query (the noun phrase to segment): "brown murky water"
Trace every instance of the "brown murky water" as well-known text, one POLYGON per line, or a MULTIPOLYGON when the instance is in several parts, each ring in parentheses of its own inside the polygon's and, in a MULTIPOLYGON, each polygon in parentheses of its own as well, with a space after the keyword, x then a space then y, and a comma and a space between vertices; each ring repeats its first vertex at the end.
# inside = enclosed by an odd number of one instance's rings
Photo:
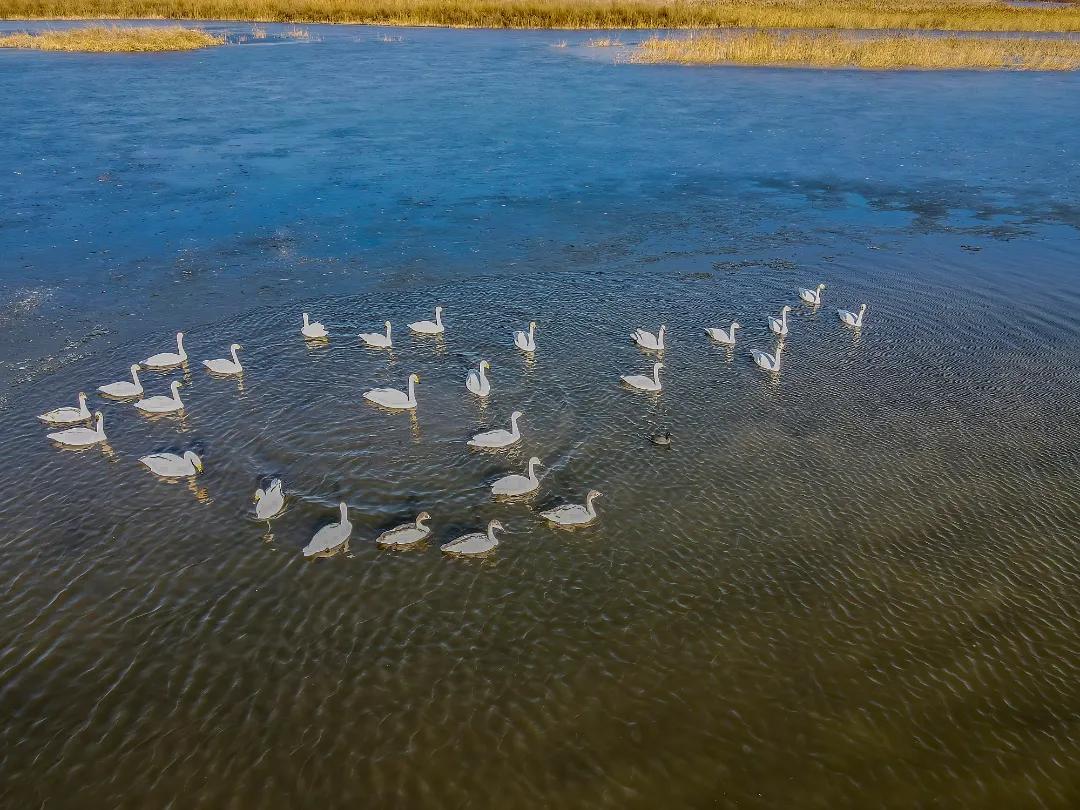
POLYGON ((310 42, 231 47, 193 56, 133 58, 0 53, 1 134, 0 313, 0 806, 16 808, 235 808, 1076 807, 1080 703, 1078 325, 1077 76, 906 75, 690 70, 603 64, 550 48, 550 32, 411 31, 390 45, 365 29, 324 28, 310 42), (50 445, 34 415, 125 376, 129 363, 170 347, 176 328, 188 331, 189 369, 143 375, 151 394, 184 379, 185 417, 144 418, 130 406, 91 399, 105 413, 108 447, 72 453, 50 445), (781 374, 773 379, 751 365, 748 349, 772 347, 765 318, 817 281, 829 284, 820 312, 795 306, 781 374), (649 369, 628 332, 669 325, 661 395, 628 392, 617 376, 649 369), (346 499, 355 528, 349 554, 306 562, 300 550, 346 499), (482 561, 444 558, 437 545, 494 517, 508 527, 496 552, 482 561), (528 504, 493 503, 487 486, 534 454, 543 460, 541 491, 528 504), (193 449, 206 468, 193 484, 158 481, 136 461, 149 451, 193 449), (547 528, 537 511, 600 489, 598 524, 574 533, 547 528), (372 538, 424 509, 433 514, 434 541, 414 551, 379 551, 372 538), (384 413, 361 402, 367 387, 404 384, 409 372, 421 374, 416 415, 384 413), (522 445, 502 454, 473 452, 463 442, 478 430, 504 426, 511 410, 524 410, 522 445), (271 532, 251 518, 253 490, 273 475, 284 479, 289 504, 271 532), (243 380, 211 379, 198 361, 223 356, 232 340, 242 343, 243 380), (493 396, 482 404, 464 390, 465 373, 482 358, 492 361, 493 396), (403 326, 446 306, 446 339, 417 340, 403 326), (703 330, 737 317, 745 328, 733 353, 709 342, 703 330), (301 310, 328 324, 330 342, 312 347, 298 337, 301 310), (364 349, 354 335, 395 323, 394 352, 364 349), (512 348, 511 330, 540 322, 534 362, 512 348), (844 329, 834 310, 870 304, 862 331, 844 329), (649 443, 658 430, 673 432, 670 450, 649 443))

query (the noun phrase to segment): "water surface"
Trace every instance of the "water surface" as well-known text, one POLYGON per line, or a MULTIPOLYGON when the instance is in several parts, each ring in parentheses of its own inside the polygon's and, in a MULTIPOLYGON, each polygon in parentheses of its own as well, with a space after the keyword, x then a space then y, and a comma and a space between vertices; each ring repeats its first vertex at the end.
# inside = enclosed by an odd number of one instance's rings
POLYGON ((0 629, 0 804, 16 807, 759 807, 1075 807, 1078 593, 1077 427, 1080 77, 1068 74, 899 74, 617 66, 578 50, 587 34, 314 27, 312 41, 264 41, 189 54, 90 56, 0 51, 0 203, 0 429, 4 438, 0 629), (189 369, 145 376, 153 394, 183 378, 186 416, 151 420, 101 399, 110 445, 78 453, 51 447, 33 416, 124 375, 129 363, 169 347, 176 329, 188 331, 189 369), (796 307, 779 378, 760 374, 746 353, 773 345, 764 318, 818 280, 829 284, 820 311, 796 307), (662 395, 623 391, 617 375, 648 370, 628 332, 669 325, 662 395), (345 498, 356 528, 349 554, 308 563, 299 550, 345 498), (534 513, 596 487, 603 492, 597 526, 571 533, 547 529, 534 513), (545 462, 543 487, 531 504, 493 504, 486 486, 535 454, 545 462), (494 517, 508 526, 499 550, 486 560, 445 560, 436 545, 494 517), (207 472, 191 485, 157 481, 135 461, 146 452, 192 449, 203 455, 207 472), (371 538, 423 510, 432 512, 437 541, 413 552, 380 552, 371 538), (504 455, 470 452, 463 441, 518 408, 525 412, 523 444, 504 455), (422 375, 415 417, 362 405, 366 387, 403 384, 410 371, 422 375), (249 518, 254 487, 282 475, 290 504, 271 532, 249 518), (209 378, 197 361, 222 356, 233 339, 244 345, 242 382, 209 378), (465 372, 483 357, 492 361, 493 396, 483 405, 464 392, 465 372), (415 340, 402 327, 445 305, 446 339, 415 340), (400 333, 393 353, 366 350, 354 337, 391 319, 400 333), (533 363, 513 350, 509 334, 533 318, 541 324, 533 363), (297 333, 304 308, 330 328, 328 345, 306 345, 297 333), (708 343, 702 326, 744 324, 735 352, 708 343), (834 308, 871 305, 861 332, 840 326, 834 308), (650 433, 672 430, 673 449, 651 447, 650 433))

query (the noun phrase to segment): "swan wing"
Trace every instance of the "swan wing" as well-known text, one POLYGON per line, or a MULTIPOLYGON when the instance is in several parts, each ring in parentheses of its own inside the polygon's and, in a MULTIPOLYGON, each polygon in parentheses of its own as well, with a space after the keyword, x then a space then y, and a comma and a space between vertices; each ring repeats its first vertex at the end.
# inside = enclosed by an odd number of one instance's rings
POLYGON ((444 553, 464 555, 481 554, 494 549, 498 544, 498 540, 490 538, 487 534, 475 533, 460 537, 445 544, 440 548, 444 553))

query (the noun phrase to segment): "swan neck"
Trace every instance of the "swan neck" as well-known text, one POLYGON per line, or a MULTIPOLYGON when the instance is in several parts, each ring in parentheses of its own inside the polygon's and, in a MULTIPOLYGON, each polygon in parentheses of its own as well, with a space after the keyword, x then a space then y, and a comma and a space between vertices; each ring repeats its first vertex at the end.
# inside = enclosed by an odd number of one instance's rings
POLYGON ((596 517, 596 513, 594 504, 595 496, 590 495, 586 499, 586 510, 591 517, 596 517))
POLYGON ((442 326, 441 315, 441 310, 436 307, 435 314, 435 321, 436 325, 440 327, 442 326))
POLYGON ((138 370, 138 366, 133 366, 131 370, 132 379, 135 385, 139 384, 138 370))
POLYGON ((346 503, 342 502, 339 507, 341 523, 347 522, 348 512, 348 508, 346 503))
POLYGON ((411 403, 415 403, 415 383, 414 378, 410 376, 408 383, 408 398, 411 403))
POLYGON ((237 349, 233 345, 230 349, 231 356, 234 364, 239 365, 239 362, 237 354, 237 349))

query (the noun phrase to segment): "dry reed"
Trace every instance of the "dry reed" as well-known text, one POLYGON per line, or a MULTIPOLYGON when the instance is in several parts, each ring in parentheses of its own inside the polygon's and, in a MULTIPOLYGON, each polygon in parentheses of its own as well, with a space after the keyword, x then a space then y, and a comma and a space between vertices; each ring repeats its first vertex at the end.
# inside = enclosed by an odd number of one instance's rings
POLYGON ((58 30, 52 30, 29 33, 18 33, 0 36, 0 47, 11 48, 24 48, 51 51, 94 52, 140 52, 193 50, 225 44, 225 37, 213 35, 201 30, 174 26, 168 27, 113 27, 95 26, 58 30))
POLYGON ((734 32, 722 34, 709 33, 687 37, 653 37, 640 44, 628 58, 630 62, 699 65, 731 64, 740 65, 884 69, 939 69, 1074 70, 1080 67, 1080 40, 1047 38, 1006 38, 909 35, 866 35, 831 33, 814 34, 758 32, 734 32))
POLYGON ((927 29, 989 31, 1080 31, 1080 3, 1061 7, 1015 7, 1001 0, 0 0, 0 17, 12 19, 69 18, 111 18, 220 19, 268 22, 351 23, 507 28, 719 28, 731 27, 789 29, 927 29))

